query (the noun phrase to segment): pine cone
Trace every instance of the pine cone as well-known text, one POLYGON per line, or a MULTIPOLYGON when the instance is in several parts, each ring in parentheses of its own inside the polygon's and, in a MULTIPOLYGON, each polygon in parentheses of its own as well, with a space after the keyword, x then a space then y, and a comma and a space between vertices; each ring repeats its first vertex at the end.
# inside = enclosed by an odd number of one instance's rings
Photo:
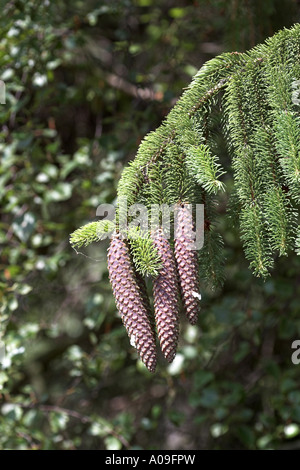
POLYGON ((200 296, 199 291, 199 270, 197 254, 196 250, 191 249, 193 241, 194 230, 194 226, 191 213, 188 209, 187 205, 183 204, 177 206, 177 224, 175 232, 175 257, 178 269, 182 300, 185 313, 189 321, 192 325, 196 324, 200 308, 199 301, 200 296))
POLYGON ((155 317, 158 335, 162 351, 164 356, 168 362, 172 362, 176 354, 179 332, 179 290, 176 266, 173 252, 167 239, 165 238, 160 228, 153 236, 154 246, 156 247, 161 259, 163 267, 153 282, 153 289, 154 301, 155 317))
POLYGON ((139 287, 141 293, 144 306, 147 312, 147 314, 151 327, 154 337, 156 337, 155 322, 154 316, 152 311, 151 308, 147 291, 146 283, 144 278, 140 273, 136 271, 136 280, 139 287))
POLYGON ((146 304, 138 284, 132 263, 128 246, 125 240, 122 239, 117 235, 112 238, 108 251, 108 264, 109 276, 117 306, 119 312, 130 339, 131 343, 137 350, 142 361, 151 372, 154 372, 156 367, 156 350, 155 339, 149 319, 146 304))

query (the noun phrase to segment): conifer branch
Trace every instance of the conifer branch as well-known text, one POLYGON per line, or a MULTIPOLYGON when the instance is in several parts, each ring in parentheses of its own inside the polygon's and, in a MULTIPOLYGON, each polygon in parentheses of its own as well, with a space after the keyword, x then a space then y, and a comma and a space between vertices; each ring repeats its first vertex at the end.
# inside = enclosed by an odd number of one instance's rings
MULTIPOLYGON (((276 256, 286 256, 292 248, 300 255, 300 227, 296 229, 299 217, 300 189, 300 96, 300 44, 300 24, 289 30, 285 29, 246 53, 225 53, 209 61, 200 69, 159 128, 145 137, 140 145, 135 158, 124 170, 118 186, 118 198, 127 198, 127 205, 141 203, 147 206, 149 221, 156 205, 163 204, 183 207, 187 204, 204 204, 204 247, 198 252, 200 280, 216 288, 224 280, 224 265, 223 240, 217 229, 218 217, 215 210, 220 192, 226 190, 224 176, 228 169, 221 166, 218 139, 221 130, 227 142, 233 173, 234 187, 231 197, 232 213, 238 220, 244 251, 254 275, 264 278, 270 274, 276 256)), ((128 244, 113 239, 110 252, 110 276, 118 306, 129 334, 136 337, 135 327, 141 328, 143 323, 151 354, 147 355, 139 329, 139 353, 149 369, 154 370, 156 362, 148 305, 145 299, 147 293, 138 278, 145 275, 151 276, 155 285, 156 309, 155 318, 162 349, 167 360, 172 361, 176 350, 178 335, 176 295, 170 293, 170 284, 176 291, 176 274, 172 262, 172 243, 166 243, 168 255, 164 250, 162 241, 153 240, 153 233, 144 233, 138 228, 134 233, 127 233, 128 244), (113 255, 119 251, 123 253, 130 273, 127 277, 127 289, 131 292, 134 315, 128 313, 126 295, 113 270, 117 266, 113 255), (138 307, 143 313, 143 322, 137 322, 138 307), (165 292, 172 296, 167 298, 165 292)), ((198 300, 197 287, 197 257, 188 256, 185 238, 177 237, 174 243, 175 254, 181 285, 181 300, 192 322, 196 322, 197 314, 194 299, 189 298, 187 273, 193 273, 191 282, 198 300)), ((71 245, 79 247, 99 240, 112 228, 102 221, 90 223, 71 234, 71 245)), ((116 231, 123 215, 117 210, 116 231)), ((158 224, 163 220, 160 214, 158 224)))
POLYGON ((107 238, 114 232, 115 228, 115 223, 109 220, 99 220, 101 221, 92 222, 85 225, 74 231, 70 236, 70 243, 73 248, 79 248, 83 246, 87 246, 92 243, 100 241, 107 238))

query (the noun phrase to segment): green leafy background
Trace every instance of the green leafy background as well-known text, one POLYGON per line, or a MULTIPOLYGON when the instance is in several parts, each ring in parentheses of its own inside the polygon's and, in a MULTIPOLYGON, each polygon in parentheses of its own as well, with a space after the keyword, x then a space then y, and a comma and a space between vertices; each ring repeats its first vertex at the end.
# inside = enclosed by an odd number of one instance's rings
MULTIPOLYGON (((123 168, 133 157, 142 138, 161 123, 195 73, 205 61, 224 51, 245 51, 283 27, 290 27, 300 19, 298 2, 291 0, 257 2, 249 0, 186 0, 34 1, 1 1, 0 78, 6 83, 6 105, 0 105, 0 212, 0 334, 6 350, 0 366, 0 449, 239 449, 300 448, 300 366, 292 363, 292 342, 300 338, 300 261, 296 255, 279 259, 270 279, 264 282, 253 277, 244 258, 238 233, 226 216, 227 194, 220 201, 217 217, 226 248, 226 283, 221 291, 202 290, 202 309, 198 326, 191 327, 182 319, 179 349, 175 362, 168 366, 161 358, 156 375, 149 373, 139 361, 117 314, 108 279, 106 260, 107 240, 80 248, 77 254, 69 245, 69 234, 86 223, 95 221, 98 204, 115 202, 117 183, 123 168)), ((224 155, 222 165, 229 166, 220 141, 219 154, 224 155)), ((232 182, 225 181, 229 193, 232 182)))

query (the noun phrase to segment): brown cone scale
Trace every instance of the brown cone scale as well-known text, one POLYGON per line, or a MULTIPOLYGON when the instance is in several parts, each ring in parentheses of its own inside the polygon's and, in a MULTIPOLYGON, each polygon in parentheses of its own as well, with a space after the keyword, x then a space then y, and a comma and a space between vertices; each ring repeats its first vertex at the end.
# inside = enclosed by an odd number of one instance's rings
POLYGON ((156 325, 162 353, 168 362, 172 362, 176 354, 179 332, 179 292, 176 265, 173 252, 168 241, 164 236, 160 228, 153 236, 153 241, 162 262, 162 268, 153 283, 154 306, 156 325))
POLYGON ((142 361, 151 372, 155 371, 157 361, 155 339, 149 318, 149 313, 146 301, 140 289, 133 267, 127 242, 117 235, 112 238, 108 251, 108 265, 109 277, 112 287, 114 296, 116 300, 116 304, 124 325, 130 338, 131 342, 136 348, 142 361))
POLYGON ((190 212, 186 204, 181 204, 177 206, 177 224, 175 232, 175 256, 179 277, 180 287, 183 306, 186 315, 189 321, 192 325, 196 324, 198 318, 198 314, 200 310, 199 299, 196 295, 199 295, 199 270, 197 254, 196 250, 191 249, 193 240, 194 228, 191 212, 190 212))
POLYGON ((147 314, 152 330, 154 337, 156 337, 155 322, 154 316, 152 311, 151 308, 148 295, 147 290, 145 279, 140 273, 136 271, 135 276, 136 274, 136 280, 140 290, 143 301, 144 306, 147 312, 147 314))

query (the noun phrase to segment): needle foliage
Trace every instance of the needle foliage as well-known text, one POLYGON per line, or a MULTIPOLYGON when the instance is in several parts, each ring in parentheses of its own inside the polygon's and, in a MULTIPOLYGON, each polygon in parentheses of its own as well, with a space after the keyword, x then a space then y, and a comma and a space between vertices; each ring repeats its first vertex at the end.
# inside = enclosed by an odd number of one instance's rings
MULTIPOLYGON (((205 272, 205 279, 213 285, 222 282, 224 261, 222 236, 216 232, 216 220, 215 209, 219 194, 227 189, 224 180, 227 171, 233 171, 234 189, 232 196, 236 199, 232 205, 237 213, 244 251, 254 275, 265 278, 272 268, 276 257, 286 255, 293 250, 299 252, 298 206, 300 197, 300 122, 298 92, 300 73, 300 25, 296 25, 291 29, 284 29, 260 45, 245 53, 225 53, 207 62, 198 72, 181 97, 157 130, 148 134, 141 143, 135 158, 124 170, 118 186, 118 198, 126 198, 128 206, 138 203, 144 203, 151 213, 151 206, 158 203, 173 204, 180 202, 205 204, 205 223, 204 246, 199 255, 201 273, 205 272), (226 139, 231 158, 231 168, 223 168, 217 154, 216 122, 226 139)), ((148 273, 155 272, 159 260, 154 256, 149 258, 149 249, 143 250, 143 239, 134 241, 134 261, 137 266, 148 266, 148 273)), ((90 226, 88 230, 84 227, 72 235, 71 242, 75 247, 95 240, 90 229, 96 229, 98 238, 104 223, 90 226)))

